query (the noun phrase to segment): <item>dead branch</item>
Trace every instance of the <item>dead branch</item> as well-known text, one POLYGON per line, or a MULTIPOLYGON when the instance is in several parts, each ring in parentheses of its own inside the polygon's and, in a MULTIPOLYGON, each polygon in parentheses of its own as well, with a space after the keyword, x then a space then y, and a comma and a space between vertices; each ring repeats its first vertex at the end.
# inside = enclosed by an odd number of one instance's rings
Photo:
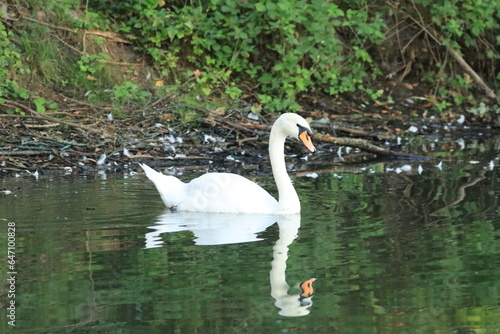
MULTIPOLYGON (((93 35, 103 37, 110 40, 114 42, 126 44, 132 44, 132 42, 124 38, 118 34, 110 32, 89 29, 82 31, 86 34, 93 35)), ((45 22, 32 18, 25 16, 24 15, 23 19, 43 25, 47 26, 54 29, 61 30, 73 33, 77 33, 77 29, 72 29, 64 27, 58 26, 45 22)))
POLYGON ((17 124, 13 126, 17 127, 21 127, 22 126, 26 128, 39 129, 45 129, 60 126, 60 124, 58 123, 50 123, 46 124, 23 124, 21 125, 17 124))
POLYGON ((46 115, 44 115, 20 103, 13 101, 9 100, 5 100, 0 105, 1 106, 9 108, 19 108, 24 111, 29 113, 33 118, 54 122, 61 124, 81 130, 88 132, 97 134, 101 134, 101 131, 91 127, 71 122, 66 121, 46 115))
POLYGON ((320 134, 315 134, 314 139, 319 141, 326 142, 341 146, 347 146, 361 149, 361 150, 375 154, 379 156, 390 157, 394 157, 416 159, 429 159, 429 158, 406 153, 399 152, 377 146, 372 144, 366 140, 362 139, 354 138, 336 137, 328 135, 320 134))
POLYGON ((19 150, 17 151, 0 151, 0 156, 30 156, 43 155, 47 155, 52 154, 52 151, 48 150, 19 150))
POLYGON ((467 73, 468 73, 479 86, 486 94, 490 99, 494 100, 498 103, 500 103, 500 98, 496 96, 495 92, 487 85, 484 81, 472 68, 463 58, 458 52, 449 45, 444 46, 451 55, 463 69, 467 73))
POLYGON ((343 126, 338 125, 334 125, 331 127, 335 134, 336 131, 348 133, 348 134, 359 137, 370 137, 375 138, 379 136, 376 134, 370 133, 364 130, 351 128, 343 126))
POLYGON ((126 44, 132 44, 132 42, 123 38, 119 35, 115 33, 111 32, 102 31, 96 30, 91 30, 89 29, 84 31, 87 34, 94 35, 106 38, 114 42, 126 44))
MULTIPOLYGON (((319 133, 314 133, 313 138, 316 141, 325 142, 341 146, 347 146, 361 149, 361 150, 381 156, 386 157, 394 157, 411 159, 426 160, 430 158, 426 157, 411 154, 399 152, 380 147, 370 143, 369 141, 362 139, 356 138, 336 137, 319 133)), ((249 130, 254 130, 269 131, 272 126, 252 123, 244 123, 237 125, 249 130)), ((232 126, 237 126, 234 123, 228 122, 232 126)))
POLYGON ((462 68, 467 74, 469 74, 476 83, 486 94, 490 99, 494 100, 498 103, 500 103, 500 98, 496 96, 495 92, 487 85, 484 81, 452 46, 448 44, 443 44, 444 39, 435 29, 431 27, 427 27, 421 22, 414 18, 410 15, 409 17, 430 37, 438 44, 445 47, 448 52, 462 68))

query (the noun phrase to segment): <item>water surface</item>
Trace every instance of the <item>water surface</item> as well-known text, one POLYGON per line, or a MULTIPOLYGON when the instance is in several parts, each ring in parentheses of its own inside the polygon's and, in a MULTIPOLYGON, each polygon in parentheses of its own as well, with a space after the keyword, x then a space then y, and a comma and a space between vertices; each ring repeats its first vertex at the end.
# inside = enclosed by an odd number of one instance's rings
MULTIPOLYGON (((104 177, 53 176, 9 178, 2 179, 0 187, 14 192, 0 197, 0 245, 5 248, 8 242, 7 223, 15 222, 16 282, 16 330, 25 333, 379 333, 500 333, 500 208, 499 204, 500 178, 495 164, 471 162, 468 158, 436 166, 436 162, 381 162, 377 164, 356 166, 348 171, 299 172, 293 178, 303 207, 301 215, 285 217, 258 215, 247 217, 207 215, 184 215, 166 211, 154 187, 141 175, 107 173, 104 177), (314 277, 314 295, 300 289, 299 284, 314 277)), ((251 176, 272 192, 276 189, 271 179, 251 176)), ((2 306, 1 329, 10 330, 7 314, 2 306)), ((3 286, 0 295, 2 305, 8 305, 7 289, 3 286)), ((10 271, 5 260, 0 266, 2 272, 10 271)))

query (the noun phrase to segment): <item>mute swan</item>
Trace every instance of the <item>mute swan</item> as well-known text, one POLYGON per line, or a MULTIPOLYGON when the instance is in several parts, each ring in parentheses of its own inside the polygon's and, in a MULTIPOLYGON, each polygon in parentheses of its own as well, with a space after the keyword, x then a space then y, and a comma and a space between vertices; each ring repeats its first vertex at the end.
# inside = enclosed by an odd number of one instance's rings
POLYGON ((156 171, 144 164, 139 164, 145 172, 147 177, 154 183, 165 205, 173 211, 215 212, 220 213, 252 213, 275 214, 288 214, 300 212, 300 201, 287 173, 284 154, 284 144, 287 136, 296 137, 312 152, 316 150, 312 143, 310 126, 304 118, 294 113, 285 113, 278 118, 271 129, 269 144, 269 151, 273 175, 279 192, 279 202, 265 190, 253 182, 239 175, 230 173, 208 173, 192 180, 188 183, 184 183, 175 177, 165 175, 156 171))

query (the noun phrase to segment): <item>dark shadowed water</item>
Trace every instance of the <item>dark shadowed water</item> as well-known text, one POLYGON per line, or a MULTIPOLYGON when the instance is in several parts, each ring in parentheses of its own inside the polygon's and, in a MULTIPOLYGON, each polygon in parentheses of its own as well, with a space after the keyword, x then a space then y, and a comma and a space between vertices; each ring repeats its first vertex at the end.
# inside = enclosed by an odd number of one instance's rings
MULTIPOLYGON (((13 329, 22 333, 400 333, 500 333, 500 178, 497 159, 485 160, 461 157, 442 162, 381 162, 377 164, 352 166, 347 170, 296 173, 292 176, 303 207, 301 215, 283 217, 179 214, 166 211, 156 191, 143 174, 103 174, 94 177, 56 176, 6 178, 0 181, 0 188, 13 192, 0 197, 0 236, 2 281, 15 278, 0 286, 1 324, 2 333, 13 329), (317 278, 311 285, 299 288, 300 283, 317 278), (9 267, 8 246, 14 256, 9 267), (7 309, 15 301, 14 311, 7 309)), ((274 193, 273 179, 254 178, 274 193)), ((187 172, 179 177, 186 179, 199 172, 187 172)))

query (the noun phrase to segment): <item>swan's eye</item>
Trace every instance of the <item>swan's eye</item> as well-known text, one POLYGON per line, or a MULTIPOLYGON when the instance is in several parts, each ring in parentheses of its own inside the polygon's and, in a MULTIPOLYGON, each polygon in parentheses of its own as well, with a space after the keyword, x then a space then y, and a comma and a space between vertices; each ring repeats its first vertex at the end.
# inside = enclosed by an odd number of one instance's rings
POLYGON ((311 130, 306 127, 303 126, 299 124, 297 124, 299 137, 301 136, 301 134, 305 132, 305 133, 310 134, 311 134, 311 130))

